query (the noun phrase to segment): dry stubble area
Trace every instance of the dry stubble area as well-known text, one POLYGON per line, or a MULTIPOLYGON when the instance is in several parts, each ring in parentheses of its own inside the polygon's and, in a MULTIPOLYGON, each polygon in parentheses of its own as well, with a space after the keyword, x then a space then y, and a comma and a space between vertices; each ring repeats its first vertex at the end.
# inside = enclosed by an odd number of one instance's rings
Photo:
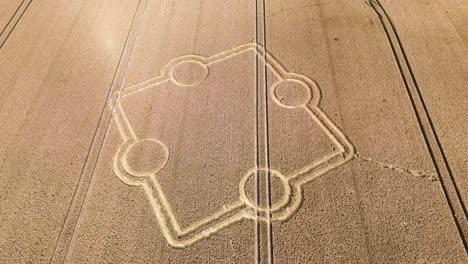
POLYGON ((213 0, 76 0, 0 0, 0 263, 467 263, 468 216, 468 1, 460 0, 263 0, 241 1, 213 0))

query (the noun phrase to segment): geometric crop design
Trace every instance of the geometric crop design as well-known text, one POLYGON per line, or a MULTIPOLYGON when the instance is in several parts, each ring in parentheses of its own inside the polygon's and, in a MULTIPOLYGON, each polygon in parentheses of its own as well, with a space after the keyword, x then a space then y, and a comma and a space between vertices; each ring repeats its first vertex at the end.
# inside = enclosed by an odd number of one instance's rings
POLYGON ((302 190, 305 184, 346 163, 355 157, 355 150, 344 134, 322 110, 319 106, 321 93, 317 84, 306 76, 289 72, 270 54, 259 45, 254 43, 248 43, 210 57, 194 55, 181 56, 169 62, 162 71, 160 75, 124 89, 113 96, 110 105, 114 107, 114 119, 124 142, 119 148, 114 158, 113 169, 118 178, 126 184, 132 186, 138 186, 144 189, 161 231, 169 245, 178 248, 185 248, 205 238, 212 236, 235 223, 246 220, 286 222, 300 207, 303 201, 302 190), (166 82, 171 82, 175 85, 185 87, 196 85, 201 85, 210 73, 211 66, 240 55, 246 52, 255 52, 261 62, 266 64, 268 70, 273 73, 275 80, 271 85, 269 96, 278 106, 295 111, 304 111, 326 136, 335 147, 334 151, 316 160, 311 160, 293 172, 284 176, 281 171, 254 167, 246 168, 244 174, 239 176, 239 197, 238 201, 226 205, 220 210, 186 227, 181 227, 176 218, 169 201, 158 179, 158 174, 166 165, 171 158, 171 149, 158 138, 139 138, 133 127, 121 102, 126 97, 130 97, 145 89, 156 89, 166 82), (272 177, 276 177, 282 185, 282 197, 268 208, 263 207, 250 200, 246 192, 246 184, 251 177, 255 177, 260 172, 268 172, 272 177), (161 156, 160 160, 152 168, 138 169, 131 166, 128 161, 133 151, 137 148, 144 148, 150 145, 157 148, 161 156), (174 73, 188 65, 199 68, 201 73, 196 80, 186 80, 174 73), (301 89, 302 97, 292 101, 277 97, 277 92, 284 87, 294 89, 301 89))

